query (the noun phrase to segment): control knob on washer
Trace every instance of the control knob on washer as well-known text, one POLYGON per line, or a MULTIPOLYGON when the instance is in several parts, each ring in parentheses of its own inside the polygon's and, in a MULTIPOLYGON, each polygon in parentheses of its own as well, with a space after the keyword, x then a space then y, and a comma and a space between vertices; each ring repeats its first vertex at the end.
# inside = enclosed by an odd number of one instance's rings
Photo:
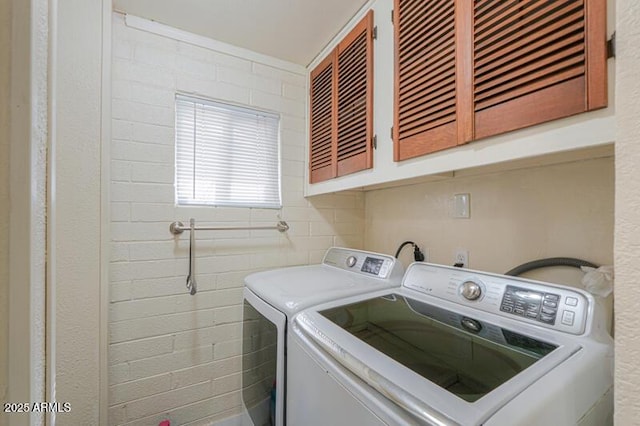
POLYGON ((354 256, 349 256, 346 260, 346 265, 350 268, 354 266, 355 266, 356 262, 357 262, 357 258, 354 256))
POLYGON ((482 293, 482 289, 480 285, 476 282, 469 280, 464 282, 461 286, 461 293, 464 298, 471 301, 479 299, 482 293))

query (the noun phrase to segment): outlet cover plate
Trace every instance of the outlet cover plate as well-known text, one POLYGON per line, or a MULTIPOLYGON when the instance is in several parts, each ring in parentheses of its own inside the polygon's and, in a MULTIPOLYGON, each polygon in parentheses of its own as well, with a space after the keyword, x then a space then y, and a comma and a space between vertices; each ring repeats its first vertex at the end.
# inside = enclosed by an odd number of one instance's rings
POLYGON ((454 256, 454 264, 462 264, 461 267, 468 268, 469 264, 468 262, 469 258, 469 251, 465 249, 459 248, 460 249, 456 249, 454 256))

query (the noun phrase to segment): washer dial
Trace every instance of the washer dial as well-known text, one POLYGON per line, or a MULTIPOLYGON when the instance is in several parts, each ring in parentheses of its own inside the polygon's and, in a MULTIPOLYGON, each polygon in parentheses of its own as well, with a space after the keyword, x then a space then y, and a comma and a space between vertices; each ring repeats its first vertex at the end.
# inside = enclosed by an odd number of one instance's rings
POLYGON ((462 283, 460 290, 460 294, 466 299, 471 301, 478 300, 482 295, 482 291, 483 291, 482 287, 479 282, 471 280, 467 280, 462 283))
POLYGON ((462 327, 468 331, 476 333, 480 332, 482 330, 482 326, 479 321, 476 320, 471 318, 465 317, 461 318, 461 323, 462 327))
POLYGON ((352 268, 357 262, 357 258, 354 256, 349 256, 346 260, 346 265, 350 268, 352 268))

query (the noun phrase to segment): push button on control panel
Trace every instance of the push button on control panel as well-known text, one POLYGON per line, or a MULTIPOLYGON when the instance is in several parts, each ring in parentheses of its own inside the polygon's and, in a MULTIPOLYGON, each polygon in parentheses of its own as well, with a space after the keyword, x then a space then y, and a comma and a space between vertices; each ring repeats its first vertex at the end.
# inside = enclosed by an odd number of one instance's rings
POLYGON ((578 302, 578 299, 573 297, 567 297, 565 301, 565 304, 569 306, 577 306, 578 302))
POLYGON ((541 314, 539 320, 541 322, 549 324, 554 324, 555 322, 555 314, 553 315, 554 316, 541 314))
POLYGON ((564 310, 562 314, 562 318, 561 320, 562 324, 569 326, 572 326, 574 322, 575 317, 575 313, 572 311, 568 311, 564 310))

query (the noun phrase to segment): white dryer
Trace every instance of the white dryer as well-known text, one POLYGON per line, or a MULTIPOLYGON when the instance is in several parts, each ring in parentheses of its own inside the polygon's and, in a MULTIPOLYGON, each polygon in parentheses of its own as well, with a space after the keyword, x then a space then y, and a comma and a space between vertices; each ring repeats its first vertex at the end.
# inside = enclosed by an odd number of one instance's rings
POLYGON ((403 274, 403 266, 393 257, 388 255, 335 247, 329 249, 325 255, 322 264, 285 268, 251 274, 245 278, 244 299, 242 359, 242 371, 243 425, 273 425, 280 426, 284 424, 285 414, 287 332, 289 327, 288 321, 299 311, 314 305, 376 290, 399 287, 403 274))
POLYGON ((589 293, 577 289, 535 281, 443 266, 415 263, 408 268, 401 287, 326 303, 303 311, 294 317, 288 354, 290 367, 287 420, 289 425, 400 425, 529 426, 564 425, 599 426, 612 424, 613 402, 613 343, 605 328, 604 314, 589 293))

